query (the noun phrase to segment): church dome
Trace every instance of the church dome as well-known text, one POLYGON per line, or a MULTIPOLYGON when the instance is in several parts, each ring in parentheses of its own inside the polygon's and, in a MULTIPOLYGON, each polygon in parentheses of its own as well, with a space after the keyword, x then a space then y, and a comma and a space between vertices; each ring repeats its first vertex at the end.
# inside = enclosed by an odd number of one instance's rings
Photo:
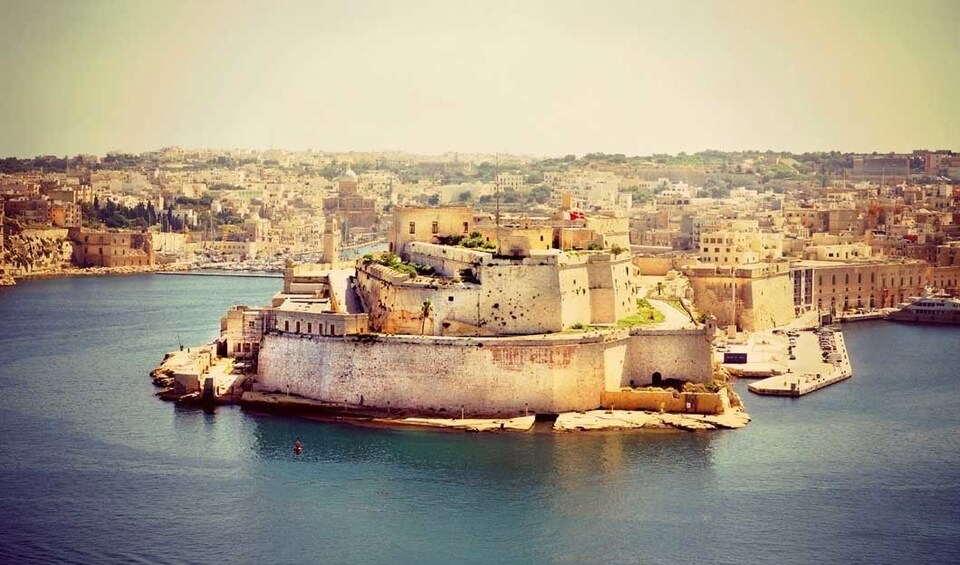
POLYGON ((342 173, 339 180, 353 181, 357 181, 358 178, 356 173, 348 166, 347 170, 342 173))

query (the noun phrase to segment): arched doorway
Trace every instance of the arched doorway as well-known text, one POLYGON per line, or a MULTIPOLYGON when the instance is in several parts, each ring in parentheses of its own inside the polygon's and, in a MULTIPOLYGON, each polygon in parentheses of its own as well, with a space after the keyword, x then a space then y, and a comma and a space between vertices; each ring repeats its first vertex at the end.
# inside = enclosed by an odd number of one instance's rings
POLYGON ((662 375, 659 371, 652 373, 652 385, 655 386, 660 386, 662 383, 662 375))

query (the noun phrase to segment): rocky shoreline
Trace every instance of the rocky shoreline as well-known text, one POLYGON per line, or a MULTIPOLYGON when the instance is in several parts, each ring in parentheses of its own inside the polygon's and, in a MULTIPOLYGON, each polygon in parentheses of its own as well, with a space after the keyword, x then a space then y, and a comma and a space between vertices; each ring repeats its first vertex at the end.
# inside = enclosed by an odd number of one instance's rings
MULTIPOLYGON (((535 415, 498 418, 456 418, 414 415, 402 411, 390 413, 370 407, 322 402, 293 395, 253 391, 245 391, 238 402, 246 409, 270 413, 298 416, 362 425, 371 425, 387 427, 411 427, 447 431, 488 432, 530 432, 534 427, 535 415)), ((752 420, 739 404, 720 415, 662 413, 642 410, 597 410, 559 414, 550 429, 554 433, 640 430, 647 431, 696 431, 743 428, 752 420)))

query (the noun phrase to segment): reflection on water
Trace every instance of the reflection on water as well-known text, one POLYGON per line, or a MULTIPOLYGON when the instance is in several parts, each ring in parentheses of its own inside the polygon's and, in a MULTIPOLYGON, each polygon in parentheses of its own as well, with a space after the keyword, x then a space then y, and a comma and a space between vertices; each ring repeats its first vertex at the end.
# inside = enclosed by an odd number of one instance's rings
POLYGON ((917 328, 878 323, 850 326, 846 335, 855 370, 853 379, 800 399, 745 397, 754 421, 744 430, 711 433, 469 434, 363 427, 249 413, 234 407, 218 407, 214 415, 157 401, 146 374, 178 340, 195 344, 211 338, 225 309, 234 303, 263 304, 278 288, 272 279, 145 276, 34 281, 0 292, 0 510, 8 527, 0 528, 0 562, 339 563, 837 563, 960 563, 960 419, 956 368, 960 365, 960 328, 917 328), (306 446, 301 456, 291 450, 297 436, 306 446))

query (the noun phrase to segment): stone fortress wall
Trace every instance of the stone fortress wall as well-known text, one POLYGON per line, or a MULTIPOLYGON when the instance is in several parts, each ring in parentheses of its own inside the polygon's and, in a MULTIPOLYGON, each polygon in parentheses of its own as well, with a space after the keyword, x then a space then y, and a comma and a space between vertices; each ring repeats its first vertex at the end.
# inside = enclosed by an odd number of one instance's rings
POLYGON ((638 291, 634 281, 638 271, 631 263, 628 254, 591 253, 577 255, 554 252, 535 252, 523 258, 494 258, 490 253, 412 241, 406 248, 411 261, 432 267, 439 273, 454 280, 412 281, 406 276, 374 263, 357 266, 357 284, 361 295, 366 297, 371 327, 383 333, 403 333, 441 335, 481 336, 538 334, 563 331, 577 324, 611 324, 634 313, 638 291), (425 321, 422 316, 422 305, 427 299, 431 302, 433 312, 425 321))
POLYGON ((598 408, 604 391, 619 391, 621 387, 650 385, 656 372, 664 378, 678 378, 693 382, 707 382, 711 379, 710 344, 712 325, 694 330, 620 330, 551 336, 528 336, 508 338, 473 338, 367 335, 333 337, 272 332, 264 335, 259 360, 259 385, 263 390, 294 394, 331 403, 358 404, 386 409, 402 408, 416 411, 455 414, 462 408, 468 414, 516 414, 524 412, 555 413, 598 408))

